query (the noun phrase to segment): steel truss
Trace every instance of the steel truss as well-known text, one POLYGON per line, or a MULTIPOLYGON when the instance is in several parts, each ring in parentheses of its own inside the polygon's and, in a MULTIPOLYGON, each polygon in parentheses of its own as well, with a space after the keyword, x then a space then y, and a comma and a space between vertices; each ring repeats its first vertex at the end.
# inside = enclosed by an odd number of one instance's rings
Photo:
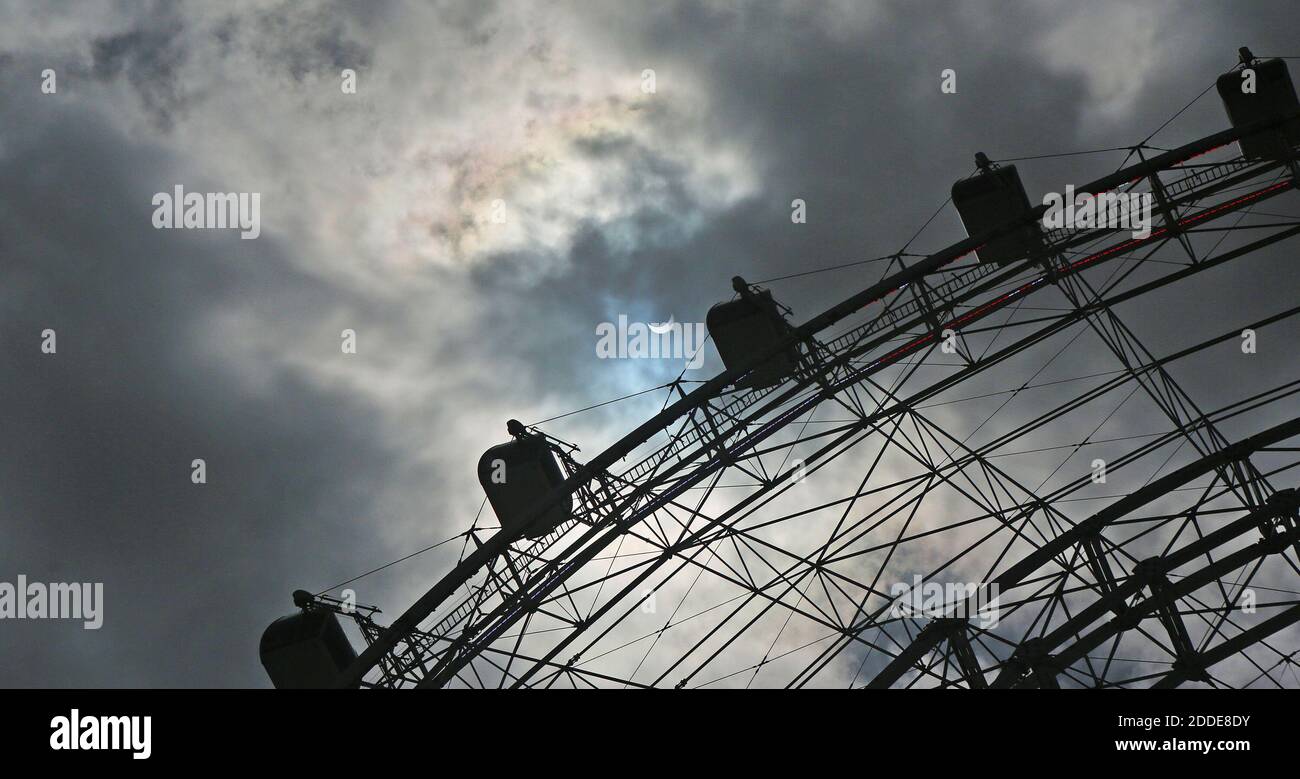
MULTIPOLYGON (((1268 593, 1300 571, 1293 447, 1300 420, 1291 419, 1232 442, 1222 426, 1294 403, 1300 377, 1204 413, 1175 379, 1170 368, 1236 338, 1242 327, 1269 329, 1300 312, 1298 306, 1157 358, 1122 320, 1116 309, 1300 233, 1300 216, 1243 224, 1257 206, 1296 188, 1296 160, 1206 160, 1242 135, 1275 131, 1285 118, 1215 134, 1123 169, 1076 191, 1153 192, 1161 221, 1146 238, 1124 237, 1115 229, 1049 230, 1047 254, 1004 267, 974 262, 971 251, 1045 211, 960 242, 900 270, 809 321, 766 354, 687 393, 679 383, 666 409, 584 465, 560 447, 567 479, 536 512, 571 499, 575 518, 539 540, 473 536, 475 549, 387 629, 374 622, 374 611, 320 596, 312 605, 352 617, 368 645, 341 686, 696 686, 745 682, 887 686, 1109 686, 1282 682, 1294 664, 1275 638, 1300 618, 1297 600, 1242 605, 1253 582, 1268 593), (1068 422, 1135 396, 1145 399, 1167 426, 1108 461, 1109 474, 1129 475, 1156 466, 1147 483, 1079 521, 1071 505, 1103 499, 1089 473, 1046 489, 1053 476, 1004 465, 1068 422), (1087 333, 1119 369, 1053 384, 1088 384, 994 435, 981 432, 1001 407, 962 437, 942 415, 949 404, 981 400, 948 394, 1012 369, 1006 403, 1038 389, 1033 380, 1087 333), (992 628, 966 617, 898 616, 892 585, 921 570, 927 583, 952 573, 998 586, 1000 619, 992 628), (743 374, 794 343, 808 356, 798 373, 775 388, 736 390, 743 374), (809 495, 824 476, 828 482, 859 481, 849 496, 809 495), (692 611, 696 586, 713 587, 715 603, 692 611), (1158 479, 1154 475, 1180 456, 1195 458, 1158 479), (1036 310, 1025 303, 1045 297, 1060 305, 1036 310), (952 334, 961 344, 951 355, 940 347, 952 334), (1219 251, 1229 233, 1249 240, 1219 251), (657 610, 658 599, 676 604, 666 619, 657 610), (1213 675, 1220 664, 1234 667, 1231 680, 1213 675), (827 409, 843 419, 814 419, 827 409)), ((1072 448, 1096 445, 1091 433, 1072 448)))

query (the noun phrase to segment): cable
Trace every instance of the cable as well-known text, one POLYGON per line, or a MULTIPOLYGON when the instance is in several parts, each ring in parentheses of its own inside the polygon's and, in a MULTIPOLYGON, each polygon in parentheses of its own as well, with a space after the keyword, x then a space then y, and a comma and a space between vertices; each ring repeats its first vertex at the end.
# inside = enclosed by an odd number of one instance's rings
MULTIPOLYGON (((832 266, 776 277, 751 282, 755 284, 763 284, 795 278, 835 270, 894 259, 897 255, 892 254, 870 259, 850 262, 838 265, 832 266)), ((921 257, 926 255, 918 255, 910 254, 907 256, 921 257)))
POLYGON ((951 202, 950 195, 913 235, 898 252, 867 260, 858 261, 776 277, 756 282, 756 284, 767 283, 816 274, 829 271, 889 260, 893 261, 905 257, 916 257, 923 258, 929 255, 909 253, 906 251, 911 245, 951 202))
POLYGON ((334 585, 315 594, 318 596, 326 593, 397 564, 413 557, 441 546, 454 540, 468 535, 469 531, 465 531, 442 541, 410 554, 347 580, 334 585))
POLYGON ((946 207, 952 202, 951 194, 935 211, 904 245, 893 257, 900 258, 903 256, 926 256, 924 255, 913 255, 907 254, 907 250, 911 245, 946 207))
POLYGON ((1129 154, 1124 159, 1116 170, 1120 170, 1124 168, 1132 157, 1134 153, 1141 149, 1146 147, 1147 142, 1166 127, 1197 102, 1216 85, 1211 82, 1204 90, 1168 119, 1142 141, 1138 144, 1130 148, 1129 154))
POLYGON ((1206 94, 1215 87, 1215 83, 1211 83, 1199 94, 1191 101, 1166 121, 1159 127, 1144 139, 1137 147, 1142 147, 1157 134, 1171 123, 1198 101, 1206 94))
POLYGON ((998 158, 991 160, 998 163, 1007 162, 1011 162, 1077 156, 1119 151, 1132 151, 1134 147, 1128 146, 1108 148, 1055 154, 1047 154, 1016 157, 998 158))
POLYGON ((672 387, 676 382, 671 382, 653 387, 617 398, 592 405, 586 407, 538 421, 526 426, 533 427, 570 416, 625 400, 658 390, 672 387))

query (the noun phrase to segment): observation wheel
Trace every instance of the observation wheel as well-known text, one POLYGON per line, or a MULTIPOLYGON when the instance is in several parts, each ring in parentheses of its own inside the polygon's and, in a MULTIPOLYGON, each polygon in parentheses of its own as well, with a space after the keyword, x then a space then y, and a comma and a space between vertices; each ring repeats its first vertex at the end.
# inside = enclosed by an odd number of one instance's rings
MULTIPOLYGON (((588 462, 540 427, 511 426, 518 441, 545 442, 561 467, 557 481, 516 529, 471 530, 464 558, 391 625, 328 594, 299 593, 304 614, 332 614, 359 627, 366 648, 340 665, 334 687, 1033 687, 1300 686, 1300 495, 1300 376, 1287 364, 1267 386, 1233 385, 1234 360, 1279 360, 1243 350, 1244 331, 1264 342, 1300 312, 1244 310, 1214 331, 1156 347, 1126 324, 1137 305, 1161 312, 1185 290, 1300 232, 1296 110, 1288 105, 1242 119, 1226 96, 1233 127, 1166 151, 1138 143, 1120 168, 1074 191, 1146 198, 1155 207, 1148 234, 1117 225, 1042 226, 1046 206, 1030 207, 933 254, 885 257, 883 278, 801 324, 778 328, 757 351, 691 390, 681 381, 663 387, 664 409, 588 462), (1219 403, 1204 406, 1186 380, 1210 372, 1225 376, 1219 403)), ((758 300, 769 292, 736 279, 739 301, 758 300)), ((981 177, 1008 170, 981 158, 981 177)), ((1167 308, 1175 330, 1186 306, 1167 308)), ((1264 66, 1245 53, 1241 67, 1264 66)))

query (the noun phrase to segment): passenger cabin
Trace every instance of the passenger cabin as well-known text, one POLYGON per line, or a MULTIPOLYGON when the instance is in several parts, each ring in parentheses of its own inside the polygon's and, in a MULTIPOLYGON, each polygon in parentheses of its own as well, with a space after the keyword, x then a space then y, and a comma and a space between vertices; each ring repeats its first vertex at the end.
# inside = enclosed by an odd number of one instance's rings
MULTIPOLYGON (((753 291, 741 277, 735 277, 732 285, 742 295, 739 299, 714 305, 706 315, 706 326, 726 369, 731 370, 747 364, 772 348, 793 330, 781 314, 769 290, 753 291)), ((797 346, 791 346, 768 359, 736 383, 739 388, 766 388, 779 383, 796 371, 800 354, 797 346)))
MULTIPOLYGON (((1258 121, 1300 110, 1300 104, 1286 64, 1282 59, 1255 60, 1248 49, 1242 48, 1241 55, 1243 67, 1223 74, 1218 78, 1216 86, 1233 127, 1238 128, 1258 121), (1255 74, 1255 92, 1243 92, 1246 80, 1242 72, 1249 67, 1255 74)), ((1242 155, 1248 159, 1285 157, 1291 155, 1293 147, 1300 143, 1300 117, 1295 117, 1274 129, 1241 138, 1238 142, 1242 155)))
POLYGON ((313 609, 282 617, 273 622, 262 635, 259 646, 260 659, 276 689, 316 689, 333 687, 339 675, 348 668, 357 656, 335 613, 324 609, 313 609))
POLYGON ((515 440, 490 448, 481 457, 478 466, 479 480, 505 532, 523 535, 531 539, 540 538, 573 516, 571 496, 564 497, 536 521, 530 522, 530 518, 550 492, 564 481, 565 477, 547 440, 540 435, 528 433, 518 421, 510 420, 507 427, 515 440))
MULTIPOLYGON (((951 191, 952 199, 969 237, 976 236, 1005 224, 1029 212, 1031 207, 1027 194, 1014 165, 995 167, 983 153, 977 153, 976 159, 979 171, 975 176, 955 182, 951 191)), ((1035 220, 989 241, 976 251, 979 261, 1009 264, 1043 252, 1044 246, 1040 224, 1035 220)))

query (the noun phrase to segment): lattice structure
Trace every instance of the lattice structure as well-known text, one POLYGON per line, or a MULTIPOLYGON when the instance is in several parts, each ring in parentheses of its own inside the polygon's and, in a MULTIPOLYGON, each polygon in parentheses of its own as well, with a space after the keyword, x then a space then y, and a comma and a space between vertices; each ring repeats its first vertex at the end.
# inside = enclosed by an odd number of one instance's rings
POLYGON ((735 383, 764 359, 721 375, 688 393, 678 383, 665 410, 585 465, 556 440, 567 479, 538 510, 571 499, 575 518, 536 541, 495 536, 481 543, 388 629, 375 623, 375 612, 321 596, 312 604, 354 619, 368 647, 341 683, 375 686, 701 686, 715 684, 1004 687, 1069 686, 1300 684, 1292 659, 1300 604, 1286 597, 1300 576, 1296 492, 1299 377, 1243 393, 1226 406, 1204 410, 1175 378, 1175 370, 1234 340, 1243 328, 1267 329, 1300 311, 1248 314, 1213 336, 1161 354, 1150 352, 1120 314, 1123 307, 1169 294, 1171 287, 1300 233, 1296 156, 1250 160, 1235 156, 1236 139, 1277 132, 1283 117, 1216 134, 1132 164, 1077 191, 1149 194, 1159 206, 1149 237, 1136 237, 1114 227, 1045 230, 1046 253, 1004 266, 976 262, 973 249, 1042 215, 1044 208, 903 267, 900 254, 894 273, 798 327, 766 356, 799 343, 807 356, 801 369, 778 387, 738 391, 735 383), (899 615, 896 582, 939 583, 950 577, 997 588, 996 624, 969 617, 899 615), (1053 470, 1042 452, 1105 447, 1104 467, 1121 491, 1105 493, 1094 472, 1053 470), (1154 432, 1113 441, 1097 434, 1111 416, 1140 401, 1154 432), (1077 364, 1107 368, 1050 380, 1085 342, 1077 364), (1263 204, 1293 210, 1260 223, 1254 213, 1263 204), (1024 406, 1016 422, 992 421, 1013 401, 1024 406), (987 410, 955 417, 946 410, 958 403, 987 410))

